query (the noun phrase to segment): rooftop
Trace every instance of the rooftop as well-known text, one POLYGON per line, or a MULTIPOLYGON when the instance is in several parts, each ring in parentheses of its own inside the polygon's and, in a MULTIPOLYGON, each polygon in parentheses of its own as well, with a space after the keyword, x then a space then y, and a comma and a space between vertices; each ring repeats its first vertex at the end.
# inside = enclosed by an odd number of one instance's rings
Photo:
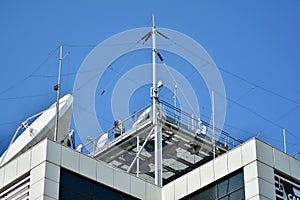
MULTIPOLYGON (((164 185, 187 173, 242 143, 242 141, 231 137, 229 134, 213 126, 207 122, 201 120, 175 107, 164 101, 159 101, 158 109, 159 123, 161 125, 162 137, 162 176, 164 185)), ((92 140, 83 147, 89 155, 110 165, 137 176, 151 183, 155 182, 155 156, 154 149, 155 143, 152 118, 151 113, 151 105, 146 107, 135 113, 126 120, 115 120, 115 126, 100 136, 92 140)))

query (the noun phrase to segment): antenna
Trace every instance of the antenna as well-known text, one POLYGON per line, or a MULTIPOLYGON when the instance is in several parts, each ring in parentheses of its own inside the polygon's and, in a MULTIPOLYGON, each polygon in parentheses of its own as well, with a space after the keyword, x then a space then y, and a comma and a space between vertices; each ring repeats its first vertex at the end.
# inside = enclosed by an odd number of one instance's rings
MULTIPOLYGON (((54 133, 56 113, 55 107, 56 103, 55 103, 48 108, 40 112, 29 117, 19 126, 15 132, 13 137, 8 147, 5 152, 0 159, 0 166, 2 166, 18 155, 27 150, 37 143, 45 138, 50 138, 54 137, 54 133), (22 128, 26 129, 17 137, 19 132, 22 128), (39 118, 35 119, 29 126, 29 121, 37 117, 39 118)), ((62 121, 63 126, 60 127, 60 132, 59 138, 63 138, 67 134, 69 133, 69 127, 71 118, 72 110, 73 99, 72 95, 68 94, 60 99, 60 111, 61 115, 59 116, 59 120, 62 121)))
POLYGON ((29 117, 23 122, 21 124, 16 130, 14 134, 12 139, 11 140, 9 145, 7 149, 4 153, 0 162, 0 166, 1 166, 3 161, 5 158, 9 148, 10 148, 12 144, 15 140, 16 137, 18 133, 22 128, 26 128, 26 129, 28 128, 28 124, 29 120, 30 120, 42 114, 43 113, 45 112, 43 111, 41 112, 40 112, 30 117, 29 117))
POLYGON ((283 129, 283 133, 284 145, 284 152, 287 153, 286 139, 286 131, 287 130, 283 129))
POLYGON ((175 84, 174 89, 174 97, 173 95, 174 101, 174 109, 175 107, 174 112, 174 117, 177 122, 177 110, 176 112, 177 108, 177 90, 178 86, 179 85, 175 84))
MULTIPOLYGON (((156 54, 157 54, 160 60, 165 64, 161 55, 157 52, 156 45, 156 35, 158 34, 164 38, 169 39, 167 36, 157 31, 155 24, 155 17, 153 13, 152 16, 152 30, 142 37, 143 44, 148 41, 148 40, 152 35, 152 74, 153 78, 152 82, 152 86, 150 89, 150 96, 152 99, 152 120, 153 128, 150 133, 149 136, 153 132, 155 136, 155 144, 154 142, 155 150, 155 184, 159 186, 162 186, 162 128, 160 124, 158 122, 157 109, 158 97, 158 89, 163 86, 162 80, 157 83, 156 76, 156 54)), ((136 160, 135 158, 130 167, 129 166, 128 172, 129 172, 133 164, 136 160)), ((143 147, 143 145, 140 149, 140 151, 143 147)))
POLYGON ((58 82, 56 86, 54 87, 55 88, 53 89, 57 91, 56 104, 56 118, 54 136, 54 141, 57 141, 58 130, 59 116, 59 100, 60 96, 61 82, 61 75, 62 65, 62 61, 63 57, 62 59, 63 50, 62 45, 60 45, 59 62, 58 80, 58 82))
POLYGON ((156 51, 157 53, 156 46, 156 33, 157 33, 155 25, 155 18, 153 13, 152 18, 153 22, 152 33, 152 59, 153 75, 152 96, 152 102, 153 116, 153 120, 155 139, 155 184, 159 186, 162 186, 162 132, 161 127, 159 127, 157 118, 156 107, 158 96, 158 90, 156 82, 156 51))
POLYGON ((152 17, 152 25, 153 23, 152 27, 155 27, 155 16, 153 12, 152 17))
POLYGON ((215 145, 215 128, 214 121, 215 123, 214 114, 214 92, 213 89, 211 94, 212 102, 212 135, 213 151, 213 159, 215 159, 215 148, 216 150, 215 145))

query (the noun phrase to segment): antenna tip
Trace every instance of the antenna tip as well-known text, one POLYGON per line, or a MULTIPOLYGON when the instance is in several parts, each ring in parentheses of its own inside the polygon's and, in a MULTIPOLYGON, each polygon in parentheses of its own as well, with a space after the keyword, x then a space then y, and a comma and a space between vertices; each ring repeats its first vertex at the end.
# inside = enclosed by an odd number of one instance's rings
POLYGON ((153 27, 155 27, 155 14, 153 12, 152 17, 153 27))

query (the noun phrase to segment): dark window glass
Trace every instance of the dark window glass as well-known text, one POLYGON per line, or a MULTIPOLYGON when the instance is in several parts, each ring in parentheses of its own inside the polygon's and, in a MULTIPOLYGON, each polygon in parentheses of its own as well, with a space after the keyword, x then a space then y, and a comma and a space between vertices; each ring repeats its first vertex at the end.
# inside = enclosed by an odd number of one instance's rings
POLYGON ((63 169, 61 169, 60 178, 60 182, 59 199, 64 200, 73 200, 77 199, 84 200, 100 200, 104 199, 115 200, 136 200, 137 198, 131 196, 113 189, 106 186, 85 178, 81 176, 68 171, 63 169))
POLYGON ((243 173, 241 170, 240 172, 230 175, 221 180, 201 189, 186 197, 182 198, 182 200, 240 200, 245 199, 244 184, 243 173))
POLYGON ((244 200, 245 198, 245 196, 244 187, 230 194, 228 199, 240 200, 244 200))
POLYGON ((109 197, 110 200, 129 200, 132 199, 121 194, 117 193, 114 191, 113 191, 101 186, 96 186, 95 189, 95 199, 103 199, 103 197, 109 197))
POLYGON ((234 176, 228 178, 224 180, 219 183, 218 184, 218 197, 221 197, 243 186, 243 173, 239 173, 235 175, 232 175, 234 176))
POLYGON ((76 191, 76 193, 82 194, 82 195, 90 197, 93 197, 93 183, 87 180, 73 174, 69 172, 65 171, 61 171, 60 178, 62 187, 69 189, 71 191, 76 191))
POLYGON ((218 200, 229 200, 231 199, 227 196, 223 197, 218 200))
POLYGON ((194 196, 189 199, 193 200, 215 200, 216 198, 216 187, 214 186, 212 187, 211 187, 194 196))
POLYGON ((59 197, 60 200, 69 200, 73 199, 74 200, 76 199, 80 200, 78 199, 83 200, 92 200, 92 198, 89 198, 74 192, 65 188, 60 188, 60 192, 59 197))

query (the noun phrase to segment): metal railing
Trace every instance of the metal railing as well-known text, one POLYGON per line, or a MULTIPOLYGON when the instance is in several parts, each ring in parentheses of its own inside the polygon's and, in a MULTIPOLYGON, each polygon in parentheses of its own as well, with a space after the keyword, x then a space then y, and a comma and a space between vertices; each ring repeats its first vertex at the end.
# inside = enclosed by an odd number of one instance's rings
POLYGON ((140 122, 136 123, 139 118, 152 105, 146 105, 148 106, 144 107, 138 111, 133 113, 132 115, 123 120, 115 120, 115 126, 114 126, 103 133, 100 133, 98 137, 94 138, 90 137, 87 138, 88 142, 82 147, 82 151, 85 153, 89 154, 90 156, 94 156, 96 152, 106 147, 112 142, 118 139, 118 140, 125 136, 127 134, 128 130, 132 130, 133 128, 137 128, 147 121, 151 119, 152 112, 150 112, 144 115, 145 120, 140 120, 140 122), (99 144, 100 140, 101 137, 106 134, 107 134, 107 140, 102 143, 99 144), (118 123, 118 126, 116 126, 116 123, 118 123))
MULTIPOLYGON (((127 118, 123 120, 115 120, 115 126, 103 133, 99 134, 99 136, 95 138, 88 138, 88 142, 83 146, 84 152, 88 153, 90 156, 94 156, 100 149, 104 148, 108 145, 116 140, 119 140, 127 134, 128 130, 136 129, 140 126, 152 119, 152 112, 145 113, 151 108, 151 105, 148 105, 133 114, 127 118), (105 134, 107 134, 107 139, 102 141, 100 138, 105 134)), ((160 100, 159 103, 160 111, 164 113, 159 115, 166 121, 178 127, 189 131, 195 137, 202 138, 212 142, 213 141, 212 134, 212 128, 213 128, 211 124, 196 117, 179 109, 168 103, 160 100)), ((216 146, 224 149, 229 150, 239 145, 244 142, 242 140, 231 137, 230 134, 214 126, 216 146)))
MULTIPOLYGON (((191 132, 197 137, 201 138, 205 138, 208 140, 212 141, 212 132, 213 126, 209 123, 199 118, 197 118, 193 115, 185 112, 164 101, 160 101, 160 103, 163 108, 166 118, 167 121, 171 123, 175 124, 179 127, 190 131, 191 132)), ((239 139, 237 139, 233 137, 228 133, 223 130, 219 129, 218 127, 214 127, 216 143, 216 145, 221 146, 227 149, 228 150, 233 148, 241 144, 243 141, 239 139)))

